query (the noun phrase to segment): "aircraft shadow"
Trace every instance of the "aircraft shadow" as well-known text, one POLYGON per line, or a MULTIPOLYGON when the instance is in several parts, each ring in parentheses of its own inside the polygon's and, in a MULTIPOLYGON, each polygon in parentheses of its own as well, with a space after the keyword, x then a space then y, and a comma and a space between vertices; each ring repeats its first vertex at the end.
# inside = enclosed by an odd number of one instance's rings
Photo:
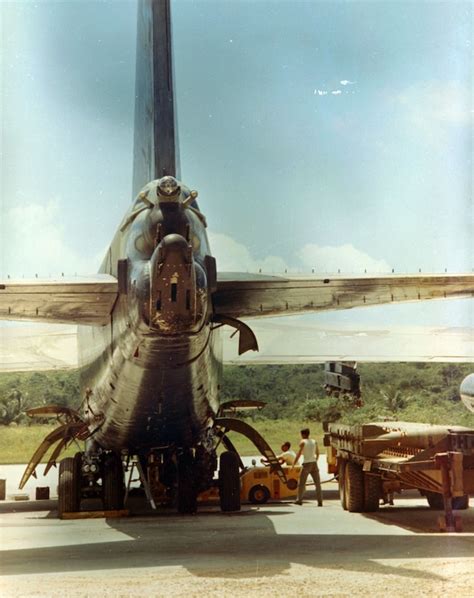
MULTIPOLYGON (((64 521, 57 524, 65 527, 64 539, 72 543, 76 532, 78 540, 76 544, 2 551, 0 570, 3 575, 31 574, 152 567, 184 567, 193 575, 200 577, 245 578, 272 576, 286 572, 294 562, 316 569, 350 570, 356 572, 385 573, 410 578, 444 581, 442 576, 412 568, 378 562, 384 559, 472 558, 473 550, 473 538, 465 536, 362 534, 277 533, 272 519, 291 514, 291 505, 276 510, 272 507, 245 508, 239 513, 223 514, 215 507, 206 508, 196 516, 179 516, 174 513, 164 513, 154 517, 135 517, 107 520, 108 529, 101 528, 103 534, 112 530, 120 533, 111 541, 101 541, 97 531, 88 531, 84 536, 84 526, 90 522, 76 521, 64 521)), ((32 517, 25 528, 25 534, 35 534, 35 525, 44 525, 43 518, 32 517)))

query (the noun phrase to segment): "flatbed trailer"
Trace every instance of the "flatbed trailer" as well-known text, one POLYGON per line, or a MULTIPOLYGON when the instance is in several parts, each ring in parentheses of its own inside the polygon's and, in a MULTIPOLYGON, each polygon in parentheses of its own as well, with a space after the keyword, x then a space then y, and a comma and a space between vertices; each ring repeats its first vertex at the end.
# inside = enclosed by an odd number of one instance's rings
POLYGON ((328 471, 337 477, 342 508, 352 512, 375 512, 379 507, 381 502, 393 504, 393 495, 407 489, 416 489, 427 498, 429 506, 434 509, 444 510, 444 516, 439 519, 440 529, 447 531, 461 531, 461 518, 454 511, 469 508, 469 494, 474 494, 474 430, 462 427, 452 427, 406 422, 376 422, 352 426, 333 424, 325 426, 324 444, 327 448, 328 471))

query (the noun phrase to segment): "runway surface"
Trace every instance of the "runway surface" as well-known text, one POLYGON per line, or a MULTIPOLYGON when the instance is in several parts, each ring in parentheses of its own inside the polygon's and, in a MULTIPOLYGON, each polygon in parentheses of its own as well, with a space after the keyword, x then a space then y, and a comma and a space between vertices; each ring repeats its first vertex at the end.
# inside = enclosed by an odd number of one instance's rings
POLYGON ((376 514, 351 514, 341 510, 335 484, 325 484, 324 489, 324 507, 318 509, 311 493, 302 507, 286 502, 258 506, 244 505, 240 513, 222 514, 216 505, 203 506, 196 516, 180 516, 168 509, 153 515, 141 514, 126 518, 61 521, 57 519, 56 502, 0 503, 1 565, 0 594, 4 597, 167 596, 274 596, 291 597, 368 595, 379 596, 472 596, 472 572, 474 568, 474 508, 463 512, 464 532, 459 534, 442 534, 437 531, 437 514, 427 508, 425 500, 415 493, 397 501, 394 507, 385 506, 376 514))

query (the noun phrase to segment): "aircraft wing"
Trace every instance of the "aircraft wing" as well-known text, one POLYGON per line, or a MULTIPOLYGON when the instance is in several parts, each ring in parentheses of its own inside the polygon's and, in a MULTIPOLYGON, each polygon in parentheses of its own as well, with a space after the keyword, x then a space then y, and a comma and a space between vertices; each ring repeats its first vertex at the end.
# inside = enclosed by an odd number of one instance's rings
POLYGON ((48 280, 10 280, 0 281, 0 319, 7 320, 25 320, 42 322, 92 325, 106 325, 110 320, 110 315, 117 296, 118 289, 116 278, 105 274, 86 278, 76 277, 72 279, 48 280))
POLYGON ((412 301, 419 301, 440 298, 474 297, 474 274, 438 275, 414 275, 348 276, 306 277, 288 277, 230 273, 219 273, 217 283, 217 289, 213 296, 214 306, 216 314, 239 318, 286 315, 327 310, 347 309, 355 307, 412 301))
MULTIPOLYGON (((250 351, 238 356, 238 337, 232 334, 232 329, 223 330, 223 358, 225 363, 239 365, 320 363, 331 361, 385 362, 389 361, 404 362, 474 362, 474 340, 472 329, 464 327, 418 326, 364 326, 347 324, 327 326, 305 316, 291 316, 248 321, 258 340, 259 352, 250 351)), ((77 341, 77 327, 69 325, 21 325, 16 326, 0 327, 0 372, 62 370, 78 368, 77 341)))
POLYGON ((232 334, 233 330, 224 331, 223 359, 225 363, 237 365, 284 364, 307 364, 331 361, 382 362, 442 362, 465 363, 474 361, 474 337, 470 327, 387 325, 363 326, 356 324, 324 325, 309 316, 289 316, 248 321, 258 341, 259 352, 250 351, 238 356, 238 337, 232 334))

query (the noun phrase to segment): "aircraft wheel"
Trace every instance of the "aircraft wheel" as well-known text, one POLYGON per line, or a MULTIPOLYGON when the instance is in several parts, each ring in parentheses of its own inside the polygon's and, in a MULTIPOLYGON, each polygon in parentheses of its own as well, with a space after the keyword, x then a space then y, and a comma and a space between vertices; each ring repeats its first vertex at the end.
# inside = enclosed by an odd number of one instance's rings
POLYGON ((347 505, 345 487, 345 473, 347 464, 346 460, 342 459, 339 464, 338 471, 338 484, 339 496, 342 508, 347 511, 347 505))
POLYGON ((194 459, 191 453, 187 452, 178 456, 178 480, 177 503, 178 512, 184 514, 189 514, 197 512, 197 493, 194 475, 195 477, 194 459))
POLYGON ((80 508, 81 493, 80 491, 81 475, 80 471, 81 459, 81 453, 77 453, 74 458, 69 457, 61 460, 59 466, 58 493, 58 506, 59 516, 61 517, 63 513, 77 512, 80 508))
POLYGON ((103 463, 102 483, 103 491, 103 498, 104 510, 118 510, 123 508, 124 494, 124 476, 123 467, 120 455, 116 453, 110 453, 105 456, 103 463))
POLYGON ((380 499, 382 495, 382 482, 380 476, 372 475, 364 473, 364 512, 374 512, 378 510, 380 503, 380 499))
POLYGON ((270 492, 266 486, 260 485, 255 485, 250 489, 249 494, 249 501, 254 504, 264 504, 269 500, 270 496, 270 492))
POLYGON ((241 506, 240 501, 240 485, 239 460, 238 455, 231 451, 225 451, 220 456, 219 481, 220 504, 222 512, 239 511, 241 506))
POLYGON ((344 479, 345 497, 346 504, 348 512, 362 512, 364 509, 364 477, 362 469, 357 463, 350 461, 349 460, 346 466, 344 479))
MULTIPOLYGON (((426 497, 429 505, 432 510, 444 510, 444 502, 443 495, 439 493, 426 491, 426 497)), ((464 510, 469 508, 469 495, 465 495, 458 497, 452 497, 452 508, 455 510, 464 510)))

